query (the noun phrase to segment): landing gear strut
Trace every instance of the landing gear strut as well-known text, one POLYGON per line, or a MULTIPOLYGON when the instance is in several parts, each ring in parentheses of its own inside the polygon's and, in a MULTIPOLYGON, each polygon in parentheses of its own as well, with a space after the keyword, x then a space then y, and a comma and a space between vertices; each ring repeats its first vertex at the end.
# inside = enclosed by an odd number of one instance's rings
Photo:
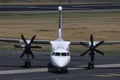
POLYGON ((89 54, 90 58, 90 62, 88 64, 88 69, 93 69, 94 67, 94 59, 95 53, 93 52, 92 54, 92 52, 89 54))

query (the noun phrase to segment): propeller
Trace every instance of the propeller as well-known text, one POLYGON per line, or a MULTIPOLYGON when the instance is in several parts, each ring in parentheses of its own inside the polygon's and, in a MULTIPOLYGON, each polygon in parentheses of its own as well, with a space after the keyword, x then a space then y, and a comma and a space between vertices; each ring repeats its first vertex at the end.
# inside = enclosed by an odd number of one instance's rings
POLYGON ((97 53, 98 53, 104 56, 104 53, 99 50, 96 49, 97 47, 104 43, 104 41, 101 41, 95 44, 94 45, 93 35, 91 35, 90 38, 90 45, 85 44, 84 42, 80 42, 81 44, 82 45, 90 49, 88 49, 88 50, 81 54, 81 56, 83 56, 89 53, 90 56, 94 56, 96 52, 97 53))
POLYGON ((31 49, 32 48, 42 48, 39 46, 31 46, 31 45, 34 41, 36 37, 36 35, 33 36, 30 41, 27 41, 24 36, 25 35, 21 35, 21 37, 25 45, 16 45, 13 47, 21 48, 25 48, 21 56, 19 57, 22 58, 26 55, 28 60, 30 55, 32 58, 33 59, 34 59, 34 55, 31 49))
POLYGON ((88 46, 87 44, 83 42, 79 42, 82 43, 80 44, 88 48, 89 49, 80 55, 83 56, 87 54, 89 54, 90 58, 90 62, 88 64, 88 69, 90 69, 94 68, 94 59, 95 53, 98 53, 104 56, 104 53, 99 50, 96 49, 97 47, 104 43, 104 41, 101 41, 97 43, 94 43, 93 36, 92 34, 90 37, 90 42, 88 46))

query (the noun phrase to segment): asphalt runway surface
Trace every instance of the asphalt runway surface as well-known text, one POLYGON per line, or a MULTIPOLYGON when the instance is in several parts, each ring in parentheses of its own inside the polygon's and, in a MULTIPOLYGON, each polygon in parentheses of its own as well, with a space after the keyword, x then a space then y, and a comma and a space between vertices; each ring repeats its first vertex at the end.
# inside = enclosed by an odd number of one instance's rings
MULTIPOLYGON (((52 5, 0 5, 0 11, 53 11, 58 9, 56 8, 60 5, 54 5, 56 4, 52 5)), ((61 6, 62 6, 64 10, 105 10, 116 9, 120 9, 120 4, 67 4, 69 5, 65 4, 61 4, 61 6)))
POLYGON ((36 58, 33 62, 32 60, 32 66, 28 69, 22 67, 24 64, 24 60, 22 60, 18 57, 20 56, 22 51, 4 50, 0 50, 0 80, 120 80, 120 54, 115 54, 117 55, 112 54, 104 56, 104 57, 100 55, 96 55, 95 64, 95 69, 91 69, 91 70, 86 69, 87 65, 87 64, 89 61, 89 57, 87 55, 84 57, 80 57, 79 54, 72 54, 72 59, 68 69, 68 73, 64 73, 60 74, 58 73, 54 73, 48 72, 48 70, 47 65, 50 60, 49 53, 45 52, 39 52, 34 51, 35 57, 36 58))

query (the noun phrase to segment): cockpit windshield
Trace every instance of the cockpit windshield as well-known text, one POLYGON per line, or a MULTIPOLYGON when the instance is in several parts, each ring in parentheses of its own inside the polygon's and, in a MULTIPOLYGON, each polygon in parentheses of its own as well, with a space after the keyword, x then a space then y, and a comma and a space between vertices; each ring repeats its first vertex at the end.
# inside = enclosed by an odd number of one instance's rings
POLYGON ((57 53, 54 55, 59 56, 60 56, 60 53, 57 53))
POLYGON ((53 52, 52 55, 57 56, 69 56, 69 53, 65 53, 53 52))

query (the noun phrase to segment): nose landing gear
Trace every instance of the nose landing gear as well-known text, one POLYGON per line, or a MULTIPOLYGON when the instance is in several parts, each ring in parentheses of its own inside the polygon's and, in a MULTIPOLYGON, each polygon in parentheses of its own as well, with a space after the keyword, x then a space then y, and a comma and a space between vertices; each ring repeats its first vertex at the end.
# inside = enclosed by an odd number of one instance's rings
POLYGON ((94 67, 94 63, 90 62, 89 64, 88 62, 88 69, 93 69, 94 67))
POLYGON ((25 60, 25 64, 24 67, 27 68, 31 67, 31 61, 27 60, 26 62, 25 60))
POLYGON ((61 74, 64 73, 68 73, 68 71, 67 67, 62 68, 58 68, 54 66, 53 66, 51 62, 49 62, 48 65, 48 72, 61 74))

